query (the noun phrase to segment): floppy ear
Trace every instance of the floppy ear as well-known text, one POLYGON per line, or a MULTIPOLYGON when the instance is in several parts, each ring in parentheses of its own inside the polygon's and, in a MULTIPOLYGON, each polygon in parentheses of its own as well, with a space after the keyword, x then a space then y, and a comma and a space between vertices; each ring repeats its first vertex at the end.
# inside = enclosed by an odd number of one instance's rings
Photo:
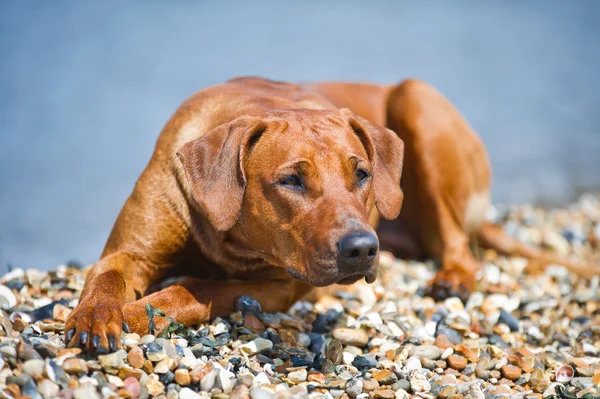
POLYGON ((348 117, 350 125, 365 147, 373 167, 373 183, 376 207, 382 216, 389 220, 394 219, 399 215, 403 200, 403 193, 400 187, 400 180, 403 166, 404 144, 396 133, 386 128, 372 123, 360 117, 353 115, 348 109, 343 109, 342 114, 348 117))
POLYGON ((182 163, 192 195, 213 226, 220 231, 227 231, 236 223, 242 207, 246 184, 246 178, 243 165, 245 157, 249 149, 266 129, 266 124, 256 117, 243 116, 233 121, 219 126, 197 139, 184 144, 179 150, 177 154, 182 163))

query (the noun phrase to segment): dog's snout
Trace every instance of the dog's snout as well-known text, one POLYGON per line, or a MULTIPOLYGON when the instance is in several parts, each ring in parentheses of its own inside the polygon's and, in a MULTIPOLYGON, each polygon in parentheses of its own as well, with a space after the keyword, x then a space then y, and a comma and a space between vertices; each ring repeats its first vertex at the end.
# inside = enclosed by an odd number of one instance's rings
POLYGON ((342 260, 347 264, 358 268, 365 266, 370 266, 377 255, 378 251, 378 239, 374 234, 368 233, 355 233, 344 237, 338 242, 338 246, 342 260))

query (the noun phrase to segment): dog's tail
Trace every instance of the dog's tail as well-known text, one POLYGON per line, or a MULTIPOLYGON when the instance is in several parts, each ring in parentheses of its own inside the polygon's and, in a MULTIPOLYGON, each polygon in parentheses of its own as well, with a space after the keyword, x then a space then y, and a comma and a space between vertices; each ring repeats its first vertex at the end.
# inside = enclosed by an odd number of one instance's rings
POLYGON ((586 279, 590 279, 596 275, 600 275, 600 265, 582 264, 573 262, 550 253, 546 251, 529 247, 525 245, 505 232, 502 227, 487 222, 482 225, 477 234, 478 245, 484 249, 492 249, 502 255, 509 256, 522 257, 529 260, 526 270, 529 272, 541 272, 547 267, 551 265, 559 265, 563 266, 570 271, 586 279))

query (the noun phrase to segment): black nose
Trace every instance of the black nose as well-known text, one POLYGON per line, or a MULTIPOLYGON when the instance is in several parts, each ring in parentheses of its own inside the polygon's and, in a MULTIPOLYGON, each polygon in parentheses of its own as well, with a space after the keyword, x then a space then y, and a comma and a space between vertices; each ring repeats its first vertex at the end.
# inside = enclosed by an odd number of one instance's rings
POLYGON ((378 251, 378 239, 374 234, 366 233, 356 233, 343 237, 338 243, 338 247, 342 258, 347 264, 358 267, 363 266, 370 266, 377 255, 378 251))

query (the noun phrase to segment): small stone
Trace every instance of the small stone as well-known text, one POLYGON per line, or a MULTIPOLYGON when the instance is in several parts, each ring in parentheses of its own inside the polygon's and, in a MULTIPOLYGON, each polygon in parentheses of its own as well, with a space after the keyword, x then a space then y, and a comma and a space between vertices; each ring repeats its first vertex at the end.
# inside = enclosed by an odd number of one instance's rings
POLYGON ((326 359, 330 360, 334 365, 338 365, 342 363, 343 349, 342 344, 336 339, 332 339, 329 343, 327 347, 326 355, 326 359))
POLYGON ((159 344, 155 342, 152 342, 147 345, 146 355, 148 359, 152 361, 153 362, 159 362, 167 357, 167 355, 165 349, 159 344))
POLYGON ((357 379, 351 379, 346 382, 346 391, 350 397, 354 398, 361 394, 363 389, 363 380, 361 379, 355 378, 357 379))
MULTIPOLYGON (((427 345, 422 345, 413 347, 410 352, 410 356, 422 357, 433 360, 438 360, 442 354, 442 350, 437 346, 433 345, 429 345, 425 344, 427 345)), ((438 336, 441 337, 443 336, 438 336)))
POLYGON ((418 357, 414 356, 408 358, 404 366, 403 370, 408 373, 409 373, 414 370, 421 370, 422 368, 422 364, 418 357))
POLYGON ((57 303, 53 308, 52 313, 53 311, 53 319, 58 321, 65 322, 71 312, 71 309, 59 303, 57 303))
POLYGON ((253 355, 259 353, 270 351, 273 347, 273 343, 269 340, 261 338, 257 338, 252 341, 245 344, 239 346, 239 349, 243 352, 249 355, 253 355))
MULTIPOLYGON (((449 348, 453 347, 453 345, 449 340, 447 336, 443 334, 438 334, 440 335, 437 335, 435 340, 434 345, 443 351, 449 348)), ((441 352, 440 355, 441 357, 441 352)))
POLYGON ((447 361, 450 367, 459 371, 464 369, 467 365, 467 360, 465 357, 458 355, 452 355, 448 356, 447 361))
POLYGON ((49 399, 57 396, 60 388, 58 385, 51 381, 47 379, 45 379, 38 383, 37 389, 44 399, 49 399))
POLYGON ((236 311, 240 311, 244 317, 249 314, 259 317, 261 312, 261 307, 258 301, 250 297, 246 296, 240 296, 236 301, 236 311))
POLYGON ((363 383, 363 390, 368 392, 373 391, 379 387, 379 385, 378 381, 373 378, 368 378, 370 379, 361 379, 361 380, 363 383))
POLYGON ((306 381, 307 377, 307 370, 305 369, 299 369, 301 370, 294 371, 289 373, 287 377, 290 381, 296 384, 306 381))
POLYGON ((251 314, 250 314, 244 317, 244 326, 254 333, 261 333, 265 331, 265 327, 263 323, 255 316, 251 314))
POLYGON ((350 363, 355 367, 359 369, 368 368, 375 368, 377 365, 377 361, 372 356, 368 355, 364 356, 356 356, 350 363))
POLYGON ((385 369, 373 375, 373 378, 377 380, 378 381, 380 385, 390 385, 394 383, 398 380, 397 376, 392 372, 389 370, 385 369))
POLYGON ((218 370, 214 368, 209 368, 207 372, 203 375, 200 381, 200 386, 201 390, 205 392, 209 392, 215 385, 216 379, 218 374, 218 370))
POLYGON ((88 382, 88 383, 80 385, 79 387, 75 389, 73 395, 74 395, 74 399, 100 399, 100 397, 96 390, 95 386, 88 382))
POLYGON ((221 369, 217 376, 216 383, 216 387, 220 388, 224 392, 222 393, 228 394, 232 391, 234 383, 235 378, 235 374, 226 370, 221 369))
POLYGON ((22 367, 22 371, 27 374, 31 376, 39 376, 43 375, 44 371, 45 362, 43 360, 39 359, 32 359, 24 362, 22 367))
POLYGON ((144 354, 142 349, 137 346, 133 346, 130 350, 127 356, 127 359, 130 365, 135 368, 142 368, 144 363, 144 354))
POLYGON ((333 337, 338 340, 344 345, 352 345, 360 347, 363 347, 367 345, 369 338, 367 334, 364 330, 360 329, 342 328, 338 328, 333 331, 333 337))
POLYGON ((153 396, 155 396, 159 395, 164 392, 164 385, 160 381, 153 379, 149 379, 147 383, 146 384, 146 390, 147 388, 149 394, 153 396))
POLYGON ((394 399, 395 397, 395 392, 389 389, 377 389, 379 390, 374 391, 374 397, 380 399, 394 399))
POLYGON ((140 338, 139 334, 135 333, 129 333, 131 334, 126 334, 124 338, 123 337, 122 345, 127 347, 131 347, 139 344, 140 338))
POLYGON ((177 369, 175 372, 175 380, 178 384, 182 386, 186 386, 191 384, 191 378, 188 370, 184 369, 177 369))
POLYGON ((506 325, 510 328, 510 331, 514 332, 519 330, 519 323, 518 319, 514 317, 511 313, 506 312, 505 310, 501 310, 500 315, 498 319, 498 324, 502 323, 506 325))
POLYGON ((410 395, 408 393, 405 389, 397 389, 395 392, 395 399, 410 399, 410 395))
POLYGON ((69 358, 71 359, 66 359, 63 363, 62 367, 64 371, 70 374, 84 374, 88 372, 88 368, 85 361, 83 359, 75 358, 69 358))
POLYGON ((124 380, 124 388, 131 396, 131 398, 136 398, 140 395, 141 389, 140 382, 139 384, 138 380, 132 377, 129 377, 124 380))
POLYGON ((128 353, 121 349, 121 350, 110 354, 98 356, 98 360, 106 372, 113 374, 117 373, 119 368, 120 368, 125 364, 124 360, 128 353))
POLYGON ((179 399, 203 399, 203 397, 189 388, 182 388, 179 392, 179 399))
POLYGON ((502 375, 506 378, 512 381, 516 380, 517 379, 521 376, 522 372, 522 371, 519 367, 511 365, 505 365, 501 367, 501 369, 502 375))
POLYGON ((410 384, 409 380, 405 379, 401 379, 399 380, 393 384, 391 388, 396 391, 400 390, 409 391, 410 389, 410 384))
POLYGON ((416 393, 421 392, 429 392, 431 389, 431 385, 426 377, 422 374, 417 371, 410 372, 409 380, 412 391, 416 393))
POLYGON ((575 387, 581 389, 585 389, 593 387, 594 385, 592 377, 576 377, 571 380, 570 384, 575 387))
POLYGON ((148 334, 140 338, 138 345, 142 346, 143 345, 147 345, 153 342, 155 342, 156 338, 152 335, 148 334))
POLYGON ((134 368, 130 366, 125 365, 119 369, 117 376, 123 380, 129 377, 132 377, 137 379, 141 378, 144 374, 142 370, 134 368))
POLYGON ((17 302, 17 299, 12 290, 5 286, 0 284, 0 307, 5 310, 9 310, 16 306, 17 302))
POLYGON ((532 371, 529 381, 532 387, 535 391, 540 393, 544 392, 548 388, 551 383, 550 378, 544 373, 542 369, 537 368, 532 371))
POLYGON ((310 382, 315 382, 319 384, 325 384, 326 380, 326 376, 322 373, 313 371, 314 372, 309 373, 307 377, 307 381, 310 382))
POLYGON ((230 399, 250 399, 250 392, 248 387, 244 384, 240 384, 234 388, 230 396, 230 399))
POLYGON ((174 369, 177 365, 177 363, 172 359, 168 357, 158 362, 154 367, 154 373, 159 374, 164 374, 174 369))

